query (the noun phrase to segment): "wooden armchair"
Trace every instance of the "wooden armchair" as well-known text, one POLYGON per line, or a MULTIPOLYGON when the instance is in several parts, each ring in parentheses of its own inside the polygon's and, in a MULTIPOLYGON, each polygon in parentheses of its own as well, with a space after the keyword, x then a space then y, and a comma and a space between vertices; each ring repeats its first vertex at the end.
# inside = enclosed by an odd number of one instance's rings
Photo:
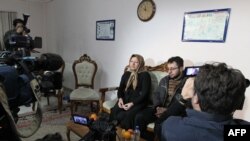
MULTIPOLYGON (((156 89, 157 88, 159 83, 161 79, 167 75, 167 64, 166 62, 159 65, 153 67, 149 66, 146 66, 146 70, 149 72, 151 79, 151 88, 150 93, 151 101, 150 101, 152 104, 152 95, 153 93, 156 89)), ((104 112, 109 113, 111 112, 111 108, 116 104, 117 100, 118 99, 109 100, 105 101, 105 97, 108 91, 114 91, 118 90, 118 87, 109 87, 105 88, 100 88, 99 91, 101 93, 100 106, 100 112, 104 112)), ((154 123, 151 123, 147 125, 147 130, 153 132, 154 128, 154 123)))

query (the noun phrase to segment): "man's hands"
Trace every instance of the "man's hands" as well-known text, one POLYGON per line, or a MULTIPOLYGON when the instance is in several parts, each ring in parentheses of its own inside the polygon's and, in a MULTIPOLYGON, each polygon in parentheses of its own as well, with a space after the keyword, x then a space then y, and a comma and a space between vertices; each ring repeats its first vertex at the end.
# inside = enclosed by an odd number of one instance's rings
MULTIPOLYGON (((195 91, 194 93, 194 78, 192 77, 190 78, 188 78, 185 83, 182 90, 181 94, 184 100, 191 99, 194 95, 195 91)), ((156 107, 156 114, 155 112, 156 117, 158 117, 159 118, 162 114, 164 112, 168 109, 164 107, 156 107)))
POLYGON ((121 108, 125 110, 129 110, 134 104, 131 102, 124 104, 122 98, 119 98, 118 103, 119 108, 121 108))
POLYGON ((163 112, 164 112, 168 109, 164 107, 156 107, 156 114, 155 112, 156 117, 158 117, 159 118, 163 112))

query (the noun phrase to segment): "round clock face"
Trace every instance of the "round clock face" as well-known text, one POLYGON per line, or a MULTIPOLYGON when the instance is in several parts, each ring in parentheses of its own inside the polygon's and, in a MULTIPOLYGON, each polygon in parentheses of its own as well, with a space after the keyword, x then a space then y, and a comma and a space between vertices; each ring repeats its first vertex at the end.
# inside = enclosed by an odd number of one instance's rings
POLYGON ((155 13, 156 9, 155 2, 154 4, 153 0, 144 0, 138 5, 137 12, 138 18, 143 21, 148 21, 153 18, 153 17, 155 13))

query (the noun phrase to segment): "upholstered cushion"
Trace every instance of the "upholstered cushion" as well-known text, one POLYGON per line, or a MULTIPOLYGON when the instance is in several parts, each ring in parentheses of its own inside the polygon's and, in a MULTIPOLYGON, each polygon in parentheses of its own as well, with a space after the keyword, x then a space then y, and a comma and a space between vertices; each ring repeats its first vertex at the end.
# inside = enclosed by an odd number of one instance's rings
POLYGON ((114 99, 105 101, 103 104, 103 108, 104 108, 110 111, 113 106, 114 108, 114 106, 116 103, 118 99, 116 98, 114 99))
POLYGON ((84 84, 91 85, 93 76, 95 71, 94 72, 95 68, 94 64, 90 63, 86 61, 84 61, 81 63, 76 64, 75 69, 76 71, 78 84, 84 84))
POLYGON ((153 94, 158 86, 159 83, 161 79, 167 75, 167 72, 157 71, 149 71, 149 72, 151 79, 151 88, 150 93, 150 97, 149 101, 151 105, 152 104, 152 100, 153 94))
POLYGON ((90 88, 80 87, 79 88, 72 91, 70 95, 70 100, 99 100, 100 98, 99 94, 94 90, 90 88))

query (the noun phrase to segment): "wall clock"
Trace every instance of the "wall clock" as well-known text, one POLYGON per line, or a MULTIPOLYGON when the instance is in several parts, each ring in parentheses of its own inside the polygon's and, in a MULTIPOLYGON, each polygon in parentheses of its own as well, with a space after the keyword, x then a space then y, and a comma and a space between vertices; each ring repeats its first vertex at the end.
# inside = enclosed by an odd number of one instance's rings
POLYGON ((153 0, 143 0, 143 2, 142 0, 138 6, 137 11, 137 15, 140 20, 146 22, 144 21, 148 21, 152 19, 154 15, 156 10, 156 6, 153 0))

